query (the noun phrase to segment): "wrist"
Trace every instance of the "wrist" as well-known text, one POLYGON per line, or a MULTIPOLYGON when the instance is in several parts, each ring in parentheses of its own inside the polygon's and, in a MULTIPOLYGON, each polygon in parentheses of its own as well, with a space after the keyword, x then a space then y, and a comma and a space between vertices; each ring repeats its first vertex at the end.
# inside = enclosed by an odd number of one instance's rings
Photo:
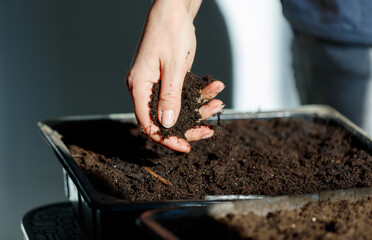
POLYGON ((199 9, 202 2, 202 0, 152 0, 153 4, 153 7, 158 7, 158 6, 164 10, 165 10, 177 13, 177 11, 186 11, 189 16, 192 20, 194 19, 199 9))

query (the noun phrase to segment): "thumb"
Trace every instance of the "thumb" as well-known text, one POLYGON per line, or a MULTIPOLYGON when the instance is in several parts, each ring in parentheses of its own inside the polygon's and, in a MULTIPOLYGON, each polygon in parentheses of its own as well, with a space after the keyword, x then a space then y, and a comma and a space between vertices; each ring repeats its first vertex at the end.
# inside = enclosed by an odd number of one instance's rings
POLYGON ((186 71, 178 70, 174 68, 169 68, 163 67, 161 74, 161 85, 159 97, 158 112, 158 117, 160 122, 165 128, 169 128, 173 126, 176 122, 178 118, 181 106, 181 102, 182 88, 186 71))

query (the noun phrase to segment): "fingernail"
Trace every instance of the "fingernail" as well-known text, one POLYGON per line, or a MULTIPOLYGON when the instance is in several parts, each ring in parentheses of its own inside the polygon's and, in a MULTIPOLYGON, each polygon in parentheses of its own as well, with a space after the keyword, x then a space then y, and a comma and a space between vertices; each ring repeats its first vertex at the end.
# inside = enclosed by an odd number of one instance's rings
POLYGON ((214 134, 214 132, 211 133, 206 135, 202 137, 202 139, 206 139, 212 137, 214 134))
POLYGON ((173 115, 175 115, 173 110, 164 110, 162 113, 161 117, 161 121, 162 125, 166 128, 169 128, 173 126, 174 124, 174 120, 175 116, 173 115))
POLYGON ((218 87, 217 92, 219 93, 226 87, 224 86, 226 85, 222 84, 218 87))
POLYGON ((222 110, 225 106, 225 104, 222 104, 220 105, 213 110, 212 113, 213 115, 216 114, 222 110))
POLYGON ((190 146, 182 146, 182 152, 188 153, 188 151, 189 153, 191 149, 190 146))

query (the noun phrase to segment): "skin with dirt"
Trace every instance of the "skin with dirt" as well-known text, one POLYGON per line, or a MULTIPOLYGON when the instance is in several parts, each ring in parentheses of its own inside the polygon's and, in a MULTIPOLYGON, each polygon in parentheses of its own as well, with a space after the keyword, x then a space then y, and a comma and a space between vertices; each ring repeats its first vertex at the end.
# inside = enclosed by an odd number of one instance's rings
POLYGON ((191 152, 187 154, 175 152, 153 142, 139 130, 136 124, 123 123, 110 120, 101 127, 96 124, 80 126, 78 129, 74 128, 71 133, 62 134, 75 160, 94 185, 101 191, 129 201, 148 201, 186 199, 202 199, 207 195, 229 195, 234 194, 251 195, 268 195, 272 196, 323 191, 359 187, 372 186, 372 156, 364 146, 348 132, 337 125, 320 119, 315 122, 295 118, 287 119, 248 119, 221 121, 220 134, 209 139, 193 142, 191 152), (171 183, 167 185, 161 178, 171 183))
MULTIPOLYGON (((210 125, 205 121, 200 121, 201 115, 198 110, 202 106, 208 102, 201 101, 201 90, 209 84, 216 80, 209 75, 205 76, 202 79, 192 72, 188 72, 185 77, 183 87, 181 99, 181 107, 180 114, 176 123, 173 127, 169 128, 163 127, 159 121, 158 116, 158 101, 160 92, 161 82, 155 83, 153 87, 153 92, 151 96, 151 100, 149 103, 151 120, 161 129, 157 132, 164 138, 175 136, 181 138, 186 138, 185 134, 187 130, 203 125, 210 125)), ((213 128, 212 126, 209 127, 213 128)))

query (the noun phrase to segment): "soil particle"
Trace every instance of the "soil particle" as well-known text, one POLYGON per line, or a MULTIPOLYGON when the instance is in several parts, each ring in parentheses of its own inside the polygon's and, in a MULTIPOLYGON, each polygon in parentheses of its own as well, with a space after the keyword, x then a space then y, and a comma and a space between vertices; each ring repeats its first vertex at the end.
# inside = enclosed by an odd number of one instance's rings
POLYGON ((233 236, 240 235, 239 239, 263 240, 270 239, 370 239, 372 235, 372 199, 355 202, 343 201, 335 202, 327 200, 309 203, 300 209, 270 212, 265 216, 259 216, 251 212, 245 215, 241 214, 230 214, 223 218, 218 219, 218 221, 228 227, 233 236))
POLYGON ((362 144, 339 126, 320 119, 314 122, 294 118, 290 119, 254 119, 221 121, 221 132, 218 136, 192 143, 192 149, 189 154, 177 153, 149 140, 134 124, 117 123, 110 127, 105 126, 101 131, 96 127, 82 134, 76 133, 82 139, 78 141, 71 137, 67 140, 72 155, 78 164, 93 183, 101 191, 131 201, 143 200, 147 201, 179 199, 202 199, 207 195, 227 195, 234 194, 251 195, 268 195, 272 196, 372 186, 372 157, 362 144), (172 183, 166 185, 160 177, 172 183), (149 173, 145 168, 149 169, 159 177, 149 173))
POLYGON ((153 92, 149 103, 150 109, 150 114, 152 121, 161 129, 157 132, 164 138, 172 136, 176 136, 181 138, 185 138, 185 132, 190 129, 203 125, 210 125, 204 121, 200 121, 201 116, 198 109, 207 102, 201 101, 201 90, 209 84, 215 80, 209 75, 205 76, 202 78, 191 72, 188 72, 185 77, 183 87, 181 99, 181 108, 180 113, 178 119, 176 123, 173 127, 169 128, 163 127, 159 121, 158 116, 158 104, 159 96, 160 92, 161 82, 155 83, 153 87, 153 92))

